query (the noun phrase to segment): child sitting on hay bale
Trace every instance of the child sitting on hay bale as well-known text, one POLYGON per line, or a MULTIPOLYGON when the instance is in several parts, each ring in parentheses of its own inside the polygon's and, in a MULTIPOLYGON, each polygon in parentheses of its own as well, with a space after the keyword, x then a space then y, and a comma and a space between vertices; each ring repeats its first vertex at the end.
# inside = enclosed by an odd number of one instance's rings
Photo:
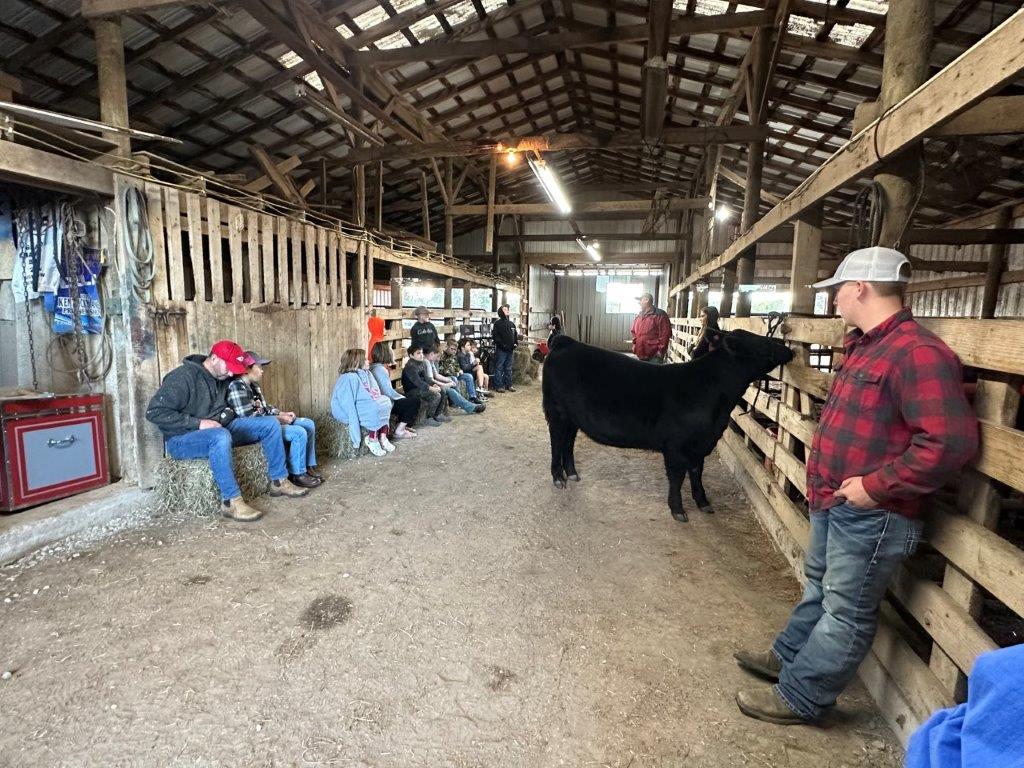
POLYGON ((491 397, 490 388, 490 377, 486 372, 480 356, 480 347, 478 341, 464 338, 460 343, 459 361, 464 371, 473 373, 476 377, 477 386, 478 390, 484 393, 486 397, 491 397))
POLYGON ((443 408, 446 400, 441 393, 441 388, 430 379, 424 357, 424 350, 414 341, 408 348, 406 361, 402 374, 402 386, 406 395, 417 394, 425 411, 423 423, 426 426, 439 426, 449 418, 443 415, 443 408))
POLYGON ((189 355, 182 365, 168 373, 147 407, 146 418, 162 431, 168 456, 173 459, 207 459, 222 500, 221 512, 224 516, 240 521, 257 521, 264 513, 246 504, 232 468, 232 447, 259 442, 267 461, 271 496, 303 497, 309 491, 292 484, 288 478, 280 426, 275 418, 254 416, 237 418, 227 402, 228 379, 246 371, 244 350, 227 339, 214 344, 209 355, 189 355))
POLYGON ((369 373, 369 364, 365 349, 351 348, 342 355, 339 371, 339 377, 334 388, 331 401, 331 408, 334 418, 347 426, 353 447, 358 448, 361 442, 361 426, 369 431, 364 443, 373 455, 380 457, 394 451, 395 447, 387 438, 393 401, 382 393, 376 381, 369 373))
POLYGON ((446 344, 438 363, 438 370, 441 375, 454 381, 463 383, 468 400, 476 404, 482 404, 482 394, 477 391, 472 373, 463 371, 459 361, 457 344, 454 335, 446 338, 446 344))
POLYGON ((418 437, 413 426, 417 419, 420 408, 421 401, 418 393, 411 393, 404 396, 396 391, 391 382, 389 369, 394 363, 394 358, 390 347, 384 343, 378 341, 371 350, 371 359, 370 372, 380 389, 381 393, 392 400, 392 413, 398 422, 394 434, 395 439, 412 438, 418 437))
POLYGON ((270 364, 271 360, 263 357, 252 351, 246 351, 244 361, 248 367, 245 373, 230 382, 227 395, 229 404, 238 417, 259 416, 272 416, 280 422, 283 438, 288 447, 287 461, 290 481, 301 487, 313 488, 322 484, 323 478, 317 471, 315 424, 312 419, 297 416, 294 412, 283 412, 267 402, 259 383, 263 378, 265 366, 270 364))
POLYGON ((435 345, 426 350, 426 361, 429 377, 440 387, 451 404, 461 409, 468 414, 478 414, 483 412, 486 406, 479 401, 471 401, 464 398, 458 390, 457 381, 444 376, 438 371, 437 366, 440 354, 438 347, 435 345))

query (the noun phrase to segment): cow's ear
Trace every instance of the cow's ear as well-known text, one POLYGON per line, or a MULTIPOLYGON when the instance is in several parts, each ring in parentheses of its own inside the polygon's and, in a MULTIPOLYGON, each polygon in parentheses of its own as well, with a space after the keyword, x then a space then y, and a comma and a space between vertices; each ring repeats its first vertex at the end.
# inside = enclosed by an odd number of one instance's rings
POLYGON ((709 331, 708 336, 708 340, 711 347, 716 349, 722 346, 722 344, 724 337, 724 333, 720 331, 709 331))

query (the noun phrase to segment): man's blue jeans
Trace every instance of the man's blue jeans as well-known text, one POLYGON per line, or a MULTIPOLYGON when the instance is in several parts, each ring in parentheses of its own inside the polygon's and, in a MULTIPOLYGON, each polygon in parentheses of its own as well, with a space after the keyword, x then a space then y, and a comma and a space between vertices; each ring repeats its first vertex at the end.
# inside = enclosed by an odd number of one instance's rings
POLYGON ((476 405, 462 396, 456 386, 444 388, 449 400, 453 405, 462 409, 467 413, 471 413, 475 412, 476 405))
POLYGON ((794 712, 809 720, 818 720, 834 705, 838 696, 852 679, 870 647, 875 634, 879 607, 895 571, 902 561, 916 550, 922 527, 922 523, 883 509, 860 509, 847 504, 810 514, 811 534, 805 561, 806 584, 801 602, 794 608, 787 626, 775 640, 773 650, 783 664, 776 690, 794 712))
POLYGON ((504 351, 496 348, 495 353, 494 389, 506 389, 512 385, 513 366, 514 354, 512 351, 504 351))
POLYGON ((216 483, 224 501, 240 497, 241 492, 233 473, 231 447, 259 442, 268 462, 270 480, 284 480, 288 475, 280 424, 274 416, 255 417, 235 418, 225 427, 196 430, 168 439, 165 445, 167 454, 173 459, 208 459, 216 483))
POLYGON ((282 426, 283 440, 287 443, 288 457, 288 467, 291 474, 300 475, 304 474, 308 467, 315 467, 317 463, 315 451, 315 424, 310 418, 298 417, 291 424, 282 426))
POLYGON ((477 393, 473 376, 471 373, 464 372, 459 374, 456 379, 463 382, 466 388, 469 398, 473 399, 477 397, 477 393))

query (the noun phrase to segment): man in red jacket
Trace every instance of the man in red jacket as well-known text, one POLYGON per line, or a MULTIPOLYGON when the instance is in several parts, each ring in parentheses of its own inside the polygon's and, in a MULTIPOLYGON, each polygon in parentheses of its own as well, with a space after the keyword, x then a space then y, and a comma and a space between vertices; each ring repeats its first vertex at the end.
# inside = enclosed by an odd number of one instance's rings
POLYGON ((645 293, 639 297, 640 307, 640 312, 635 319, 631 328, 631 333, 633 340, 633 352, 639 360, 659 364, 664 363, 671 334, 671 325, 666 312, 654 306, 654 299, 651 293, 645 293))
POLYGON ((942 340, 918 324, 902 305, 911 267, 904 255, 890 248, 874 247, 853 251, 841 262, 834 277, 813 285, 817 288, 837 287, 836 310, 854 330, 844 340, 845 358, 832 383, 806 460, 810 535, 804 562, 806 582, 802 600, 768 651, 736 653, 739 665, 777 685, 740 691, 736 697, 740 710, 750 717, 781 725, 819 722, 833 706, 867 654, 875 634, 880 603, 901 562, 917 548, 928 498, 975 455, 978 445, 978 423, 964 395, 959 361, 942 340))

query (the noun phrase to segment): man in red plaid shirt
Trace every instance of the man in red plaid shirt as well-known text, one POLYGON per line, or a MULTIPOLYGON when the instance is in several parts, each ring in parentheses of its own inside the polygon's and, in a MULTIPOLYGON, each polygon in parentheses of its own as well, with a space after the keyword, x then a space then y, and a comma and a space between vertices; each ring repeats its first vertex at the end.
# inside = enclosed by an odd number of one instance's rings
POLYGON ((923 502, 974 456, 978 445, 978 423, 963 393, 961 368, 955 355, 939 338, 916 323, 903 303, 911 265, 901 253, 890 248, 874 247, 854 251, 841 262, 834 277, 814 285, 815 289, 837 286, 836 310, 854 330, 845 338, 845 359, 835 374, 806 463, 811 532, 805 559, 806 588, 788 623, 769 651, 736 653, 739 666, 777 683, 773 686, 738 692, 737 703, 746 715, 777 724, 813 723, 821 720, 856 673, 874 638, 880 603, 897 568, 915 550, 920 537, 923 502))

